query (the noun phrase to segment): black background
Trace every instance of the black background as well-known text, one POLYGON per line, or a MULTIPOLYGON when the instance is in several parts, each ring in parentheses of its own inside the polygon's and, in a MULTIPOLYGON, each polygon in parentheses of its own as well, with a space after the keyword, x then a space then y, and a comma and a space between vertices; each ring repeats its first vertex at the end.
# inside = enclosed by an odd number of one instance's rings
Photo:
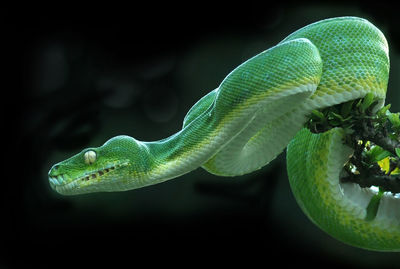
POLYGON ((8 154, 3 163, 4 183, 1 196, 4 203, 0 263, 4 268, 58 266, 113 266, 117 264, 132 267, 157 265, 212 266, 229 266, 244 262, 245 266, 339 266, 343 268, 399 268, 400 260, 398 254, 372 252, 354 248, 333 239, 314 226, 300 210, 291 194, 287 179, 284 153, 262 170, 243 177, 231 179, 215 177, 200 169, 177 179, 147 188, 119 193, 109 193, 64 197, 52 192, 47 181, 47 172, 52 165, 89 146, 98 146, 114 135, 127 134, 141 140, 149 141, 164 138, 179 130, 184 115, 199 98, 216 87, 231 70, 246 59, 274 45, 294 30, 317 20, 335 16, 352 15, 367 18, 384 32, 390 44, 392 67, 387 101, 393 104, 392 111, 400 111, 399 85, 400 47, 398 23, 395 4, 354 2, 302 3, 231 3, 225 6, 202 2, 173 4, 148 3, 113 4, 86 6, 67 4, 7 8, 3 10, 3 64, 6 69, 2 92, 4 145, 8 154))

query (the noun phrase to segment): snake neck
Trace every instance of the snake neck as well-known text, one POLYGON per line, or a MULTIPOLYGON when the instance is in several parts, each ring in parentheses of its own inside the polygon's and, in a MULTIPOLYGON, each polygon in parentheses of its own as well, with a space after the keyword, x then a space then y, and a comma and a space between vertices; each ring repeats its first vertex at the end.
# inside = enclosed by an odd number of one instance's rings
POLYGON ((148 142, 143 142, 147 149, 149 160, 146 185, 150 185, 162 182, 182 175, 194 170, 199 167, 214 155, 217 147, 218 149, 223 143, 223 136, 219 135, 217 131, 215 118, 213 116, 213 111, 206 111, 195 120, 178 132, 167 138, 158 141, 148 142))

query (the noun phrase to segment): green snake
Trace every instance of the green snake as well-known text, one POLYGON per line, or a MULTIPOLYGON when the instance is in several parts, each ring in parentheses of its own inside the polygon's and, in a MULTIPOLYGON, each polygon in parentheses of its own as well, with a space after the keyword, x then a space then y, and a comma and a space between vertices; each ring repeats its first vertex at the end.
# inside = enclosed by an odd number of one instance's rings
POLYGON ((188 112, 184 119, 182 129, 168 138, 152 142, 139 141, 129 136, 115 136, 99 147, 85 149, 76 155, 53 166, 49 172, 50 186, 60 194, 68 195, 97 192, 125 191, 159 183, 182 175, 200 167, 217 176, 237 176, 249 173, 266 165, 287 147, 287 166, 291 188, 298 203, 307 216, 317 225, 332 236, 353 246, 380 251, 400 251, 400 200, 397 196, 384 194, 374 220, 366 220, 367 206, 373 195, 372 190, 363 188, 353 183, 340 183, 339 178, 344 165, 352 153, 352 149, 342 143, 343 134, 342 128, 335 128, 321 134, 314 134, 303 127, 312 110, 324 108, 361 98, 371 92, 379 102, 377 106, 382 107, 385 99, 389 73, 388 44, 382 32, 365 19, 354 17, 340 17, 319 21, 306 26, 291 34, 275 46, 247 60, 227 75, 218 87, 199 100, 188 112))

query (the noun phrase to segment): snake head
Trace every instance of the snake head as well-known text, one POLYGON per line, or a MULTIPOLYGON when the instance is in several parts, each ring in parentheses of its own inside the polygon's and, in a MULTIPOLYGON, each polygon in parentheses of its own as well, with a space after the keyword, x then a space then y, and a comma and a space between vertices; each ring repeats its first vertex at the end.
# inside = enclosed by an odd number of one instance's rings
POLYGON ((96 148, 88 148, 75 155, 70 158, 56 164, 51 168, 48 174, 50 186, 59 193, 65 195, 70 195, 94 192, 111 191, 116 191, 123 190, 122 187, 127 185, 132 181, 137 180, 140 173, 140 167, 144 167, 142 163, 146 160, 140 157, 142 151, 146 150, 145 146, 140 142, 128 136, 117 136, 109 140, 101 146, 96 148))

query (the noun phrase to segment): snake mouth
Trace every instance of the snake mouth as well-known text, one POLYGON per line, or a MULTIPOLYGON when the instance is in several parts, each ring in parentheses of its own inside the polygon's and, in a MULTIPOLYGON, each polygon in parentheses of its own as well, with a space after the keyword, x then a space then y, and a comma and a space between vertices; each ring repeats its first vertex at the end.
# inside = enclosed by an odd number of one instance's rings
POLYGON ((76 193, 80 189, 85 189, 90 186, 94 183, 99 183, 101 179, 105 179, 107 177, 112 176, 113 172, 118 169, 129 164, 125 162, 123 163, 114 163, 100 169, 92 171, 86 171, 84 174, 77 177, 71 177, 68 173, 64 173, 55 175, 51 175, 53 170, 52 168, 49 173, 49 178, 50 186, 55 190, 61 194, 67 194, 72 193, 70 194, 76 193))

